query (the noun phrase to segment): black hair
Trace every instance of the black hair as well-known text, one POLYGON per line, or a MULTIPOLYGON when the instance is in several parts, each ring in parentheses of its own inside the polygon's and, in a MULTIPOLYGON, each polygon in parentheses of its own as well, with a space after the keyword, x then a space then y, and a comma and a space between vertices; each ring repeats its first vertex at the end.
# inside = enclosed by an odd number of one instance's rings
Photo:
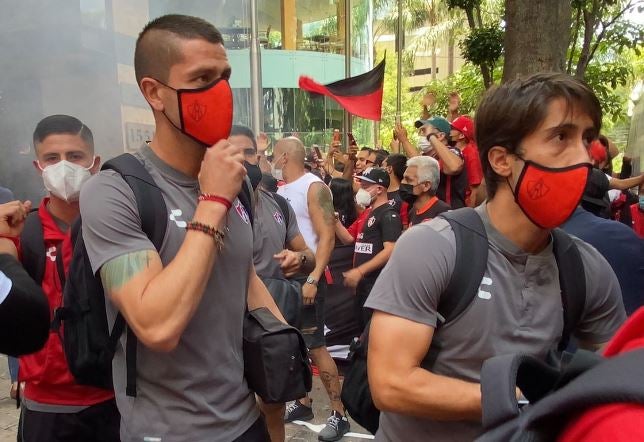
POLYGON ((407 157, 402 154, 391 154, 386 158, 387 166, 392 168, 393 173, 396 178, 401 181, 403 180, 405 169, 406 171, 407 157))
POLYGON ((338 212, 341 223, 346 227, 350 226, 357 218, 357 210, 354 201, 352 182, 342 178, 334 178, 330 181, 329 185, 333 198, 334 211, 338 212))
POLYGON ((58 134, 65 134, 78 135, 87 145, 93 154, 94 148, 94 144, 93 135, 90 129, 78 119, 68 115, 59 114, 46 117, 39 122, 36 127, 33 134, 33 143, 36 150, 38 145, 44 141, 49 135, 58 134))
POLYGON ((493 198, 500 182, 504 179, 496 174, 489 163, 488 156, 489 150, 495 146, 505 147, 509 153, 519 153, 520 144, 524 138, 534 132, 546 118, 549 105, 553 100, 561 98, 565 100, 570 113, 575 105, 590 117, 598 134, 601 128, 602 112, 600 102, 590 88, 582 81, 562 73, 538 73, 523 79, 516 79, 489 90, 476 111, 476 141, 478 146, 489 199, 493 198))
POLYGON ((269 173, 264 173, 266 172, 262 173, 262 179, 260 183, 261 187, 267 191, 273 193, 277 192, 278 188, 278 181, 269 173))
POLYGON ((375 153, 376 157, 374 164, 377 167, 381 167, 384 160, 389 156, 389 152, 383 149, 373 149, 372 152, 375 153))
POLYGON ((248 138, 252 141, 253 146, 257 151, 257 144, 255 136, 253 132, 249 127, 242 125, 233 125, 231 128, 230 136, 244 136, 248 138))
POLYGON ((360 149, 361 153, 363 151, 368 151, 370 155, 374 150, 372 148, 368 147, 365 146, 360 149))
POLYGON ((169 14, 157 18, 151 21, 143 28, 136 41, 134 59, 135 76, 138 84, 145 77, 151 77, 167 83, 170 69, 173 65, 181 61, 183 57, 177 42, 177 38, 186 40, 191 39, 202 39, 214 44, 223 44, 223 38, 220 32, 210 23, 200 18, 181 14, 169 14))

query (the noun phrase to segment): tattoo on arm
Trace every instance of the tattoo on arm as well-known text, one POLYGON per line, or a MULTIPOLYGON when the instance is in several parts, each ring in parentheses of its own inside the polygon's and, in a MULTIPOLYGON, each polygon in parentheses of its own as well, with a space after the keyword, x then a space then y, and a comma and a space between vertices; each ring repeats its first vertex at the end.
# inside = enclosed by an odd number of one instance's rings
POLYGON ((334 209, 331 195, 329 189, 325 186, 320 186, 318 193, 318 202, 322 210, 325 223, 333 226, 335 223, 334 209))
POLYGON ((130 253, 120 256, 109 261, 100 268, 100 273, 104 287, 108 293, 120 288, 131 280, 135 276, 145 269, 149 267, 150 263, 150 250, 141 251, 130 253))

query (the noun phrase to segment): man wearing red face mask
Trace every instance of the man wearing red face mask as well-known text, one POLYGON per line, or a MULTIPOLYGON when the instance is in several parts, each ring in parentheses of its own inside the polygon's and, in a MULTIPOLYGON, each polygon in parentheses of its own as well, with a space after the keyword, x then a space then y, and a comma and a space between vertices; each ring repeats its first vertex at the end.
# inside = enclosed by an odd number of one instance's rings
POLYGON ((113 362, 114 391, 121 416, 121 440, 126 441, 156 440, 233 441, 265 441, 269 439, 254 397, 245 380, 242 346, 242 326, 246 308, 268 307, 277 318, 283 319, 272 298, 256 274, 253 265, 252 226, 240 189, 247 185, 243 148, 227 142, 232 120, 232 95, 228 80, 231 70, 219 31, 203 19, 180 15, 168 15, 153 20, 143 29, 136 43, 134 63, 137 82, 154 115, 156 131, 149 145, 143 145, 135 156, 144 166, 162 193, 167 211, 167 227, 162 246, 158 252, 143 230, 132 191, 122 178, 111 171, 102 171, 83 188, 80 202, 85 246, 94 272, 99 273, 105 290, 107 317, 111 322, 119 310, 138 339, 136 381, 137 395, 135 399, 126 395, 125 333, 120 339, 113 362))
POLYGON ((474 290, 467 306, 443 325, 444 295, 457 262, 472 260, 471 256, 457 256, 459 248, 450 223, 440 217, 410 228, 398 241, 390 260, 374 286, 365 306, 374 309, 369 338, 368 365, 371 394, 378 409, 382 411, 376 441, 424 441, 429 433, 434 441, 473 440, 482 432, 480 369, 485 359, 502 354, 524 353, 552 360, 560 358, 560 342, 569 328, 581 347, 597 349, 610 339, 625 318, 619 284, 610 266, 596 250, 580 240, 557 233, 557 237, 578 253, 577 261, 584 272, 574 274, 585 283, 585 298, 573 306, 564 304, 551 231, 569 218, 581 200, 590 166, 587 145, 600 133, 601 109, 597 98, 585 84, 565 74, 539 74, 509 82, 489 91, 477 110, 476 134, 488 191, 488 201, 475 209, 463 208, 459 212, 482 222, 480 228, 487 239, 481 247, 487 246, 487 263, 481 281, 472 281, 474 290), (572 321, 562 313, 579 308, 579 318, 572 321))

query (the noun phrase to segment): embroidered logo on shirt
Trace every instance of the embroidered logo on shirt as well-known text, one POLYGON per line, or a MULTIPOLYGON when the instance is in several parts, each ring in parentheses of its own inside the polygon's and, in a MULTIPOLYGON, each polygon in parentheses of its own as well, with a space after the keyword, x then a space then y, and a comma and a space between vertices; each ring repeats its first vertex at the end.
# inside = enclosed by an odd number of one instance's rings
POLYGON ((369 218, 368 223, 367 222, 368 227, 372 227, 374 225, 375 221, 376 221, 375 216, 373 216, 369 218))
POLYGON ((279 225, 283 225, 284 222, 281 213, 277 212, 274 213, 274 218, 279 225))
POLYGON ((48 249, 47 248, 46 254, 47 258, 54 262, 56 261, 57 253, 56 247, 53 246, 48 249))
POLYGON ((238 200, 236 200, 235 205, 235 209, 238 214, 243 221, 247 224, 250 224, 250 219, 248 214, 242 203, 238 200))
POLYGON ((484 277, 481 282, 480 287, 478 293, 478 297, 481 299, 488 300, 492 298, 491 292, 484 290, 482 290, 482 287, 485 286, 491 287, 493 282, 491 278, 487 277, 484 277))
POLYGON ((390 206, 393 206, 391 207, 395 206, 396 202, 394 199, 390 199, 388 202, 390 206))
POLYGON ((185 228, 187 227, 187 223, 179 218, 182 216, 182 210, 178 209, 172 209, 170 212, 169 219, 175 223, 179 228, 185 228))
POLYGON ((366 243, 356 242, 354 251, 355 253, 368 254, 372 254, 373 252, 373 244, 369 243, 366 243))

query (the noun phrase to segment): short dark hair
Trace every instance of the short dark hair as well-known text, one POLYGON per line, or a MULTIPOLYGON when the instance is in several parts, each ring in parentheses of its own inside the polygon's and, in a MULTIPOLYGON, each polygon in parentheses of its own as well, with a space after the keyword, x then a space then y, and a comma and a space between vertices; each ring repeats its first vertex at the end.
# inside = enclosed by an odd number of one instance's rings
POLYGON ((374 150, 372 148, 368 147, 365 146, 360 149, 361 153, 363 151, 368 151, 370 155, 374 150))
POLYGON ((221 34, 212 24, 201 18, 178 14, 169 14, 157 18, 149 22, 143 29, 137 39, 135 48, 134 61, 135 75, 138 85, 143 77, 151 77, 164 82, 168 80, 170 67, 184 59, 177 43, 177 39, 202 39, 214 44, 223 44, 223 39, 221 34))
POLYGON ((249 127, 242 125, 233 125, 231 128, 230 136, 244 136, 250 139, 254 148, 257 149, 257 144, 255 136, 253 131, 249 127))
POLYGON ((48 136, 56 134, 65 134, 78 135, 87 145, 93 154, 94 148, 94 144, 93 135, 90 129, 78 119, 72 116, 60 114, 47 116, 39 122, 36 127, 33 134, 33 141, 34 147, 37 152, 37 146, 45 140, 48 136))
POLYGON ((488 160, 488 153, 493 146, 503 146, 511 153, 519 153, 521 141, 536 130, 546 117, 549 105, 555 99, 562 98, 566 101, 568 112, 572 112, 573 106, 577 105, 579 109, 583 109, 591 119, 598 134, 601 128, 602 114, 600 102, 590 88, 582 81, 562 73, 538 73, 523 79, 517 79, 490 89, 481 102, 476 113, 476 125, 475 134, 487 187, 488 197, 492 200, 502 178, 494 172, 488 160))
POLYGON ((372 149, 372 154, 373 152, 376 156, 374 163, 375 166, 380 167, 382 166, 382 162, 389 156, 389 152, 383 149, 372 149))
POLYGON ((407 157, 402 154, 391 154, 386 158, 387 166, 392 168, 393 174, 399 179, 397 180, 402 180, 404 176, 405 171, 407 162, 407 157))

